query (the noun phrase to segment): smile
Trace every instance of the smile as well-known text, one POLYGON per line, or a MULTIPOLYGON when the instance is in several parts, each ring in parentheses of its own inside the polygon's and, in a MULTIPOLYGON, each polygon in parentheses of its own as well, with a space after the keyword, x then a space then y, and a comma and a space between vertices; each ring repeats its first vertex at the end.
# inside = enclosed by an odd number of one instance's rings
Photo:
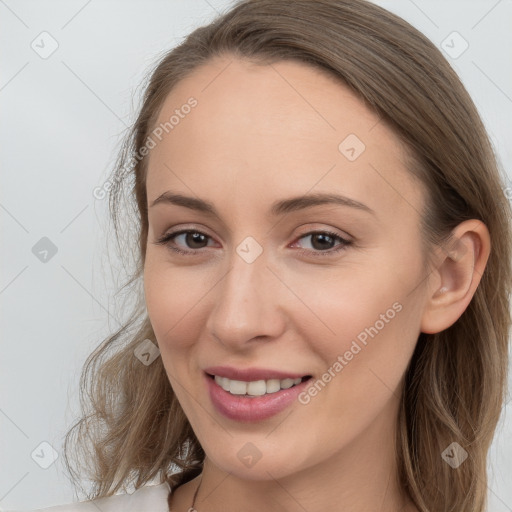
POLYGON ((226 391, 234 395, 262 396, 262 395, 275 393, 281 390, 290 388, 301 383, 306 377, 293 379, 289 378, 281 379, 257 380, 248 382, 237 380, 228 379, 227 377, 213 376, 216 383, 226 391))
POLYGON ((222 370, 218 373, 230 373, 232 378, 207 372, 203 373, 204 379, 211 404, 216 411, 226 418, 238 422, 259 422, 277 415, 297 403, 297 396, 310 384, 311 374, 301 377, 291 374, 276 375, 277 372, 248 370, 244 372, 239 370, 222 370), (247 380, 237 380, 243 377, 247 380))

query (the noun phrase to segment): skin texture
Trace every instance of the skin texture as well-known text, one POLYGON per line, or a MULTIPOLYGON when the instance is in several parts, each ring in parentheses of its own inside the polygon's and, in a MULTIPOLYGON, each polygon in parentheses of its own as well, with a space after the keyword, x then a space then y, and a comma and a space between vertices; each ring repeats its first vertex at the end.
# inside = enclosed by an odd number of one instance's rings
POLYGON ((260 66, 228 55, 208 62, 179 83, 168 96, 156 123, 164 122, 192 96, 199 102, 150 152, 147 182, 148 205, 167 190, 212 202, 220 218, 180 206, 161 203, 149 208, 149 229, 144 278, 147 308, 170 382, 207 456, 203 475, 175 490, 171 510, 187 511, 200 478, 202 483, 196 502, 197 511, 295 511, 348 510, 352 512, 416 510, 401 494, 395 475, 395 423, 403 377, 420 332, 440 332, 455 322, 470 302, 487 261, 491 242, 485 225, 475 220, 463 222, 454 231, 460 242, 453 254, 439 249, 435 268, 427 274, 424 269, 419 216, 425 200, 424 190, 405 167, 403 150, 397 138, 347 87, 317 69, 293 61, 260 66), (226 419, 215 410, 208 396, 201 369, 214 365, 275 368, 320 378, 365 330, 397 303, 402 307, 307 405, 296 402, 273 418, 248 424, 226 419), (269 209, 276 200, 320 192, 342 194, 367 205, 375 214, 351 207, 329 204, 273 216, 269 209), (155 241, 167 233, 190 228, 208 236, 194 240, 181 234, 168 243, 195 254, 182 255, 155 241), (366 147, 353 162, 338 147, 349 134, 355 134, 366 147), (237 247, 250 235, 264 251, 250 264, 237 253, 237 247), (244 465, 236 454, 250 441, 262 456, 251 468, 244 465), (338 238, 323 240, 311 232, 328 230, 353 243, 334 253, 341 243, 338 238))

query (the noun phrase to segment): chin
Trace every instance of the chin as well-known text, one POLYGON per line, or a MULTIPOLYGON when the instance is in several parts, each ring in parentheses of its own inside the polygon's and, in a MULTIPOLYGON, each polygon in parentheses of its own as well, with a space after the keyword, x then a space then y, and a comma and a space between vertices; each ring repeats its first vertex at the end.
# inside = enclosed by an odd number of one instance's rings
MULTIPOLYGON (((300 440, 287 437, 291 444, 283 446, 282 442, 279 447, 276 443, 264 438, 267 434, 259 436, 252 436, 248 434, 235 435, 229 441, 229 448, 223 443, 217 443, 214 447, 210 447, 207 442, 203 447, 209 460, 217 467, 223 471, 235 477, 247 480, 258 481, 270 481, 283 478, 306 469, 312 462, 308 463, 303 450, 297 450, 297 446, 301 446, 300 440)), ((212 439, 212 445, 216 443, 212 439)))

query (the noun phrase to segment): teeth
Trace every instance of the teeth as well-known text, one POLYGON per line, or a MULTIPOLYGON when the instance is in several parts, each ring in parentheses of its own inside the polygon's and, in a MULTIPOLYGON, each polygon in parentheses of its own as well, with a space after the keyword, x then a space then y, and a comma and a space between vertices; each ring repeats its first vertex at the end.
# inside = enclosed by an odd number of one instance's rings
MULTIPOLYGON (((287 389, 293 386, 295 382, 294 379, 287 378, 280 381, 281 388, 287 389)), ((300 380, 299 381, 300 383, 300 380)))
POLYGON ((247 391, 247 394, 253 396, 260 396, 265 394, 266 392, 266 383, 263 379, 258 381, 254 381, 247 383, 246 387, 247 391))
POLYGON ((287 389, 300 383, 302 379, 298 378, 294 379, 288 378, 280 380, 278 379, 261 380, 248 382, 228 379, 224 377, 214 376, 215 382, 225 390, 235 395, 243 395, 247 394, 251 396, 261 396, 265 394, 274 393, 282 389, 287 389))
POLYGON ((229 391, 233 394, 240 395, 246 394, 247 388, 246 383, 241 381, 231 380, 233 381, 229 381, 229 385, 230 387, 229 391))
POLYGON ((266 392, 269 393, 273 393, 279 391, 281 388, 280 381, 281 380, 277 379, 266 380, 266 392))

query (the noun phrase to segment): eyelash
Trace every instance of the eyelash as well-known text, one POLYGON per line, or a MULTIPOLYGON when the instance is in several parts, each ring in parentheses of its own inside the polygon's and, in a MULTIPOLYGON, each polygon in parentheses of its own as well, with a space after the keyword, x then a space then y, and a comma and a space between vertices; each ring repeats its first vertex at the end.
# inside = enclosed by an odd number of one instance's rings
MULTIPOLYGON (((300 249, 298 254, 317 257, 331 256, 336 254, 350 246, 353 242, 345 239, 333 232, 321 230, 317 231, 311 231, 300 236, 298 240, 310 235, 319 234, 327 235, 333 238, 337 239, 341 242, 336 248, 323 251, 318 251, 307 249, 300 249)), ((202 250, 200 249, 186 251, 171 244, 171 240, 180 234, 189 233, 201 234, 209 238, 212 238, 198 230, 187 229, 166 234, 160 238, 155 243, 158 245, 165 245, 174 251, 180 254, 190 256, 196 255, 202 250)))

